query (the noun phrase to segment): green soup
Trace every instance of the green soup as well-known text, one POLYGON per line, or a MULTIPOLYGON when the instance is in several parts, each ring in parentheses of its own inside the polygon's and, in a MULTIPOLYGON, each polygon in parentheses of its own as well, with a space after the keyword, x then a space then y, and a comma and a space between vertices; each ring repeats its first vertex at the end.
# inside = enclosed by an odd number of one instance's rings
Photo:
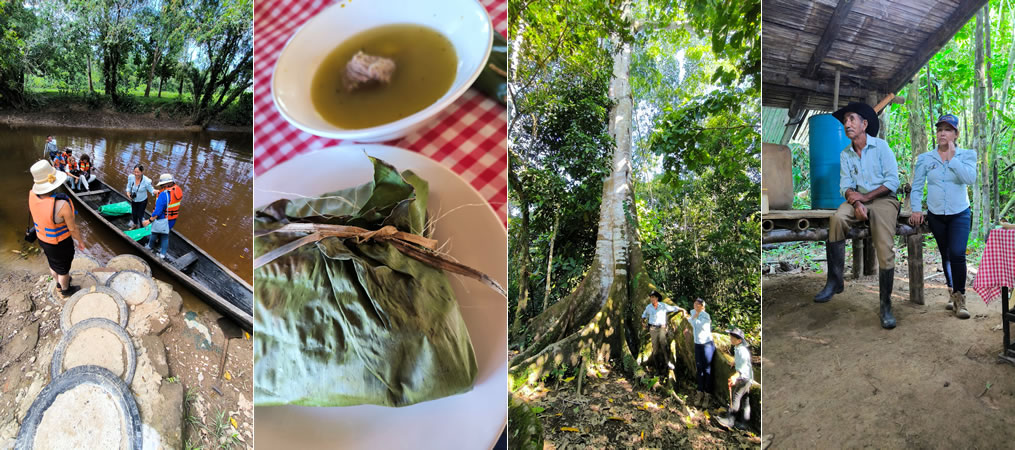
POLYGON ((408 116, 425 108, 446 93, 454 81, 457 65, 457 58, 454 47, 448 39, 436 30, 412 24, 382 26, 361 32, 342 43, 326 57, 314 76, 311 88, 312 101, 319 114, 330 123, 345 129, 361 129, 388 123, 408 116), (395 62, 396 68, 389 83, 375 85, 347 92, 343 84, 346 64, 361 50, 366 54, 388 58, 395 62))

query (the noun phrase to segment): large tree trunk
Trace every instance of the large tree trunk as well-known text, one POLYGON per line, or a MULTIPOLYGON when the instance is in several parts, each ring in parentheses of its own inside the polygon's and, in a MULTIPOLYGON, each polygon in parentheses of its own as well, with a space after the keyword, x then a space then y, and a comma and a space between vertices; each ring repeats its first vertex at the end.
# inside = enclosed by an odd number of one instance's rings
MULTIPOLYGON (((637 318, 634 301, 646 299, 651 287, 649 276, 642 266, 642 257, 636 233, 637 218, 635 213, 631 174, 631 118, 633 102, 629 80, 631 45, 614 40, 615 48, 620 48, 614 57, 614 71, 609 94, 614 103, 609 126, 616 143, 612 161, 612 172, 604 183, 595 253, 591 266, 576 290, 531 320, 529 326, 533 344, 511 360, 511 371, 516 381, 531 383, 537 380, 546 372, 562 364, 577 368, 585 358, 598 362, 614 361, 630 374, 638 370, 634 356, 638 349, 637 318)), ((630 11, 629 2, 624 9, 630 11)))
POLYGON ((162 53, 161 43, 155 43, 155 48, 152 55, 152 61, 150 65, 147 77, 146 86, 144 97, 149 97, 156 67, 160 63, 161 59, 162 53))

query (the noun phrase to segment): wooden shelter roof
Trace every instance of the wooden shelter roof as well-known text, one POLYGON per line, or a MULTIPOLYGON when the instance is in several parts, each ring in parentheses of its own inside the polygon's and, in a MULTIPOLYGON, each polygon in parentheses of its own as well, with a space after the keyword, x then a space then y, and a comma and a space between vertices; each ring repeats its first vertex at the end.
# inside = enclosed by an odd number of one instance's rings
POLYGON ((763 0, 762 55, 763 106, 788 108, 790 118, 808 109, 833 110, 833 96, 836 69, 840 70, 839 105, 850 101, 868 101, 873 93, 879 98, 891 93, 897 93, 935 53, 941 49, 987 0, 815 0, 763 0))

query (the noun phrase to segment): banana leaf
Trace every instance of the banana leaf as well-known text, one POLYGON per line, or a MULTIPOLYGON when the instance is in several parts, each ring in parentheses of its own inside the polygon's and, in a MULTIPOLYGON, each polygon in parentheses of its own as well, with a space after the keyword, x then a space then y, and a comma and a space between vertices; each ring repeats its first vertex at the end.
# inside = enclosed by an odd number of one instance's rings
POLYGON ((129 202, 123 201, 125 202, 111 203, 113 204, 101 205, 99 208, 99 213, 106 216, 117 216, 129 214, 131 213, 131 206, 129 202))
MULTIPOLYGON (((469 334, 444 271, 405 255, 389 242, 361 241, 355 238, 327 237, 315 243, 297 248, 255 270, 254 403, 260 406, 286 404, 314 406, 344 406, 364 404, 403 406, 464 392, 472 388, 478 368, 469 334)), ((355 188, 325 194, 313 199, 279 200, 257 211, 255 222, 255 255, 262 255, 300 238, 306 234, 272 231, 288 223, 315 223, 356 226, 373 230, 391 224, 401 231, 424 235, 429 184, 410 171, 401 172, 373 157, 374 180, 355 188)))

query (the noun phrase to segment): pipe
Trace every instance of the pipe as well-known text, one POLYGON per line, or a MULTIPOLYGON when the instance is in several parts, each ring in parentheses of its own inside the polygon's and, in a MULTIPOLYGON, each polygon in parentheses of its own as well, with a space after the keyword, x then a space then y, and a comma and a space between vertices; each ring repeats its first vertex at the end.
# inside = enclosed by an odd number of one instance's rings
POLYGON ((805 218, 800 218, 796 223, 796 229, 799 230, 806 230, 810 227, 809 220, 805 218))
POLYGON ((762 223, 762 227, 763 231, 768 232, 773 230, 774 228, 774 224, 772 220, 763 220, 762 223))

